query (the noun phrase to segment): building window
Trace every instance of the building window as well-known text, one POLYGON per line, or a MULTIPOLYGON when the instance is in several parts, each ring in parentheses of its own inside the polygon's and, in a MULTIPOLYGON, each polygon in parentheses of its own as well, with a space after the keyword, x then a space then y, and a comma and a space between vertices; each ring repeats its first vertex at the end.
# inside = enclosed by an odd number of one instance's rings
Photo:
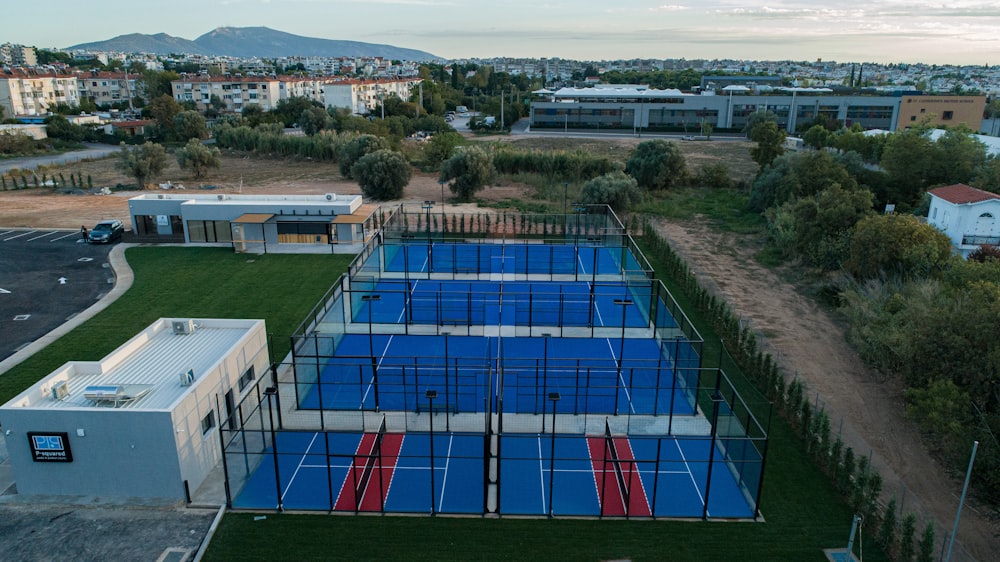
POLYGON ((981 219, 990 219, 994 218, 992 214, 988 212, 982 214, 978 217, 981 219))
POLYGON ((241 392, 255 379, 255 372, 254 367, 252 364, 241 376, 238 381, 238 387, 241 392))
POLYGON ((191 220, 187 222, 188 235, 190 242, 194 243, 199 242, 207 242, 211 243, 220 242, 232 242, 231 226, 229 221, 207 221, 191 220))
POLYGON ((937 211, 938 211, 937 207, 935 207, 932 212, 932 220, 936 220, 937 216, 937 211))
POLYGON ((215 427, 215 420, 214 411, 210 411, 201 421, 201 427, 203 435, 208 433, 210 431, 215 427))
POLYGON ((953 111, 943 111, 942 114, 942 120, 952 120, 953 118, 953 111))
POLYGON ((916 116, 914 115, 915 116, 910 116, 910 121, 912 122, 916 120, 916 116))

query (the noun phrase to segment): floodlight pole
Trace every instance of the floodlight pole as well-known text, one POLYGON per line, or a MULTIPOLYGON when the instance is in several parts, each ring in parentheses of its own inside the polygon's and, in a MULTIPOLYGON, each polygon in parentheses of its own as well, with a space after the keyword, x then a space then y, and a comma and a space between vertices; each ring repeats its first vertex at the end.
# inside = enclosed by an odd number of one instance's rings
POLYGON ((962 510, 970 481, 971 474, 979 444, 979 441, 974 441, 963 489, 954 524, 950 539, 947 553, 944 559, 945 562, 950 562, 953 547, 962 510))
POLYGON ((548 505, 548 516, 550 519, 553 515, 553 508, 552 504, 553 500, 554 469, 555 455, 555 437, 556 405, 561 397, 559 392, 549 392, 548 399, 552 401, 553 405, 552 412, 551 441, 550 464, 549 492, 548 505))
POLYGON ((430 479, 431 501, 431 515, 435 515, 436 511, 435 483, 434 464, 434 435, 433 422, 434 416, 433 401, 437 396, 437 390, 425 390, 425 396, 429 402, 430 441, 430 479))

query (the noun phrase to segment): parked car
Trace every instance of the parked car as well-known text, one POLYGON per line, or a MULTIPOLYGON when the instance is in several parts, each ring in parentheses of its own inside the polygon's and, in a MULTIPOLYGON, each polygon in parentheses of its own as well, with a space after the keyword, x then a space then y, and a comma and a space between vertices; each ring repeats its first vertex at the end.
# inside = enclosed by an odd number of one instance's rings
POLYGON ((117 220, 106 220, 98 223, 90 232, 88 238, 91 243, 110 243, 121 240, 124 229, 123 221, 117 220))

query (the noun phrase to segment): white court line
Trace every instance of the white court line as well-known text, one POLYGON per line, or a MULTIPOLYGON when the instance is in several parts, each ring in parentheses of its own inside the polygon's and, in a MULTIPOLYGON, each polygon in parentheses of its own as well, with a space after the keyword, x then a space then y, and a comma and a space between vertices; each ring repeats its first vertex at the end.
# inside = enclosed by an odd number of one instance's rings
MULTIPOLYGON (((454 435, 449 436, 449 444, 444 471, 444 476, 440 492, 440 499, 438 507, 438 512, 443 511, 443 499, 447 482, 448 473, 451 457, 451 453, 454 439, 454 435)), ((433 439, 433 434, 430 438, 433 439)))
MULTIPOLYGON (((373 387, 375 374, 373 371, 372 377, 366 390, 362 397, 361 403, 358 410, 363 409, 365 400, 366 400, 373 387)), ((380 368, 385 358, 385 355, 390 345, 394 335, 390 335, 390 337, 387 343, 380 356, 380 358, 376 366, 376 369, 380 368)))
MULTIPOLYGON (((624 380, 622 374, 619 369, 617 375, 624 391, 628 402, 630 411, 633 413, 635 413, 634 405, 629 391, 628 386, 624 380)), ((607 342, 613 358, 617 363, 619 360, 616 356, 614 348, 610 342, 610 338, 606 338, 607 342)))
MULTIPOLYGON (((15 232, 17 232, 13 230, 10 230, 6 231, 0 232, 0 236, 4 236, 11 233, 15 232)), ((79 233, 75 233, 73 234, 77 234, 79 233)))
MULTIPOLYGON (((542 484, 540 487, 541 497, 542 501, 543 513, 548 513, 546 503, 546 499, 544 483, 545 482, 542 451, 541 437, 536 438, 538 445, 538 449, 540 477, 540 483, 542 484)), ((554 469, 554 462, 553 467, 554 469)))
POLYGON ((706 515, 710 515, 707 510, 707 504, 698 487, 697 482, 694 477, 690 469, 690 466, 677 439, 674 439, 675 444, 681 456, 688 473, 701 502, 704 507, 705 505, 705 511, 706 515))
POLYGON ((57 232, 46 232, 42 234, 33 238, 28 239, 27 241, 32 241, 54 235, 57 232))
POLYGON ((77 236, 81 236, 79 232, 72 232, 70 233, 54 239, 49 242, 54 242, 62 240, 68 238, 77 236))
POLYGON ((282 491, 281 500, 284 501, 285 496, 290 489, 302 466, 303 461, 308 457, 308 453, 319 434, 320 433, 314 433, 312 440, 300 459, 293 474, 284 490, 282 491))
POLYGON ((3 240, 4 242, 12 240, 33 234, 37 231, 31 230, 33 231, 27 231, 18 235, 13 236, 5 239, 3 240))

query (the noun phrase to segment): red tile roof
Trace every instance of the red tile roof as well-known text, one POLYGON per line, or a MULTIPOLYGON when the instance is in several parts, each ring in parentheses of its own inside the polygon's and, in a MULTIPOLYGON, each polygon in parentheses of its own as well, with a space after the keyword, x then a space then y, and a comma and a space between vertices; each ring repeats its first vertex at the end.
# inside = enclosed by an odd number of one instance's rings
POLYGON ((1000 195, 982 190, 963 184, 955 184, 930 190, 929 193, 953 204, 968 204, 986 201, 993 199, 1000 199, 1000 195))

